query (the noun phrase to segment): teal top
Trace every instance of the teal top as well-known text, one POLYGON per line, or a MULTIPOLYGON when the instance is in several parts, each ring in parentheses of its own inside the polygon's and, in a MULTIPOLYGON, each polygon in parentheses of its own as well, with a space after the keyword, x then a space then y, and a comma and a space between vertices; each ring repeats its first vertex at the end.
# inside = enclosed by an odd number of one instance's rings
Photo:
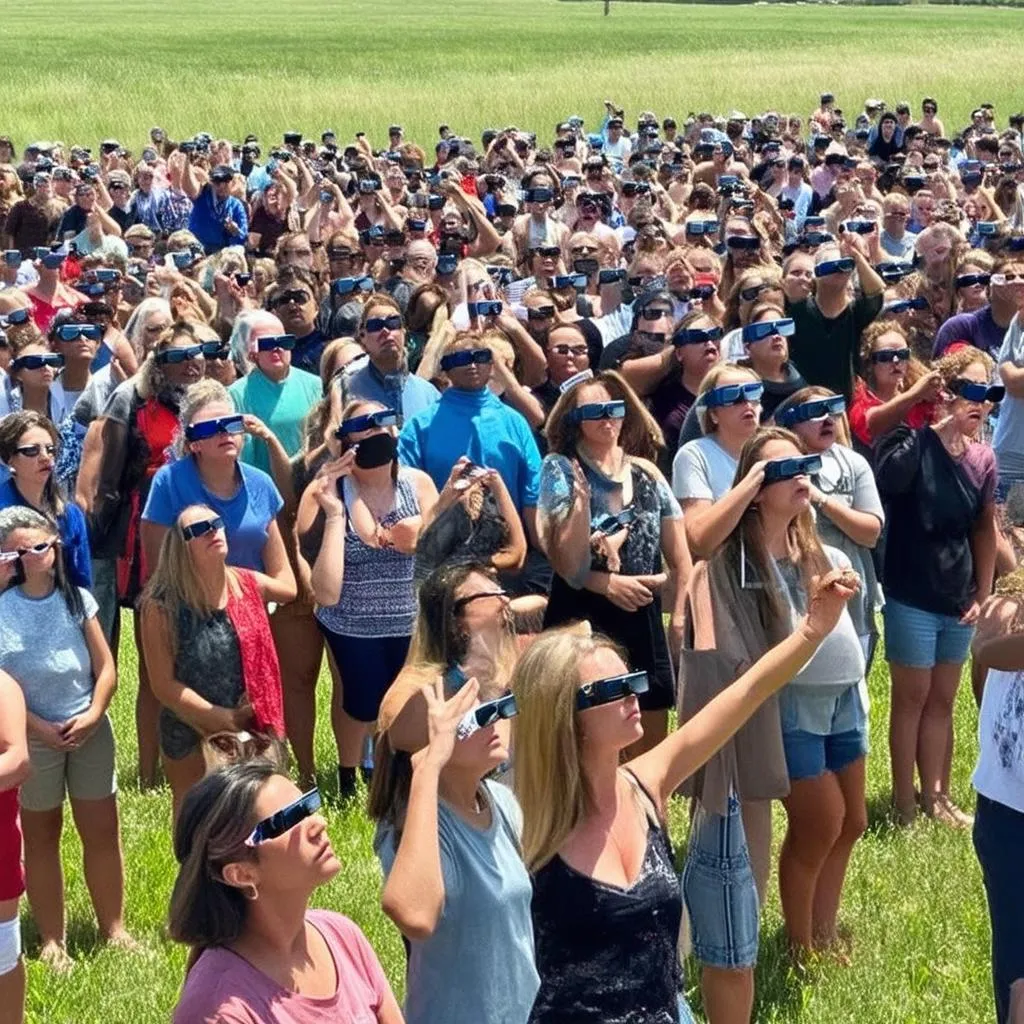
MULTIPOLYGON (((229 391, 237 412, 254 415, 264 422, 281 443, 290 457, 298 453, 302 445, 304 421, 313 407, 322 398, 322 385, 319 377, 292 366, 282 382, 275 383, 257 368, 230 386, 229 391)), ((265 442, 247 435, 240 460, 270 473, 269 451, 265 442)))

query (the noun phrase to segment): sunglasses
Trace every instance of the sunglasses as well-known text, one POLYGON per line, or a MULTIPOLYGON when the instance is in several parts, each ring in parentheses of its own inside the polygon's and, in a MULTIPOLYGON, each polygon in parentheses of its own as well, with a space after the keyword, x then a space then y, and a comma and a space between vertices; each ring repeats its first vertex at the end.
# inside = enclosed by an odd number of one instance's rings
POLYGON ((488 349, 475 349, 473 350, 464 350, 447 354, 440 359, 440 368, 444 371, 459 368, 463 368, 475 364, 484 365, 492 363, 494 354, 488 349))
POLYGON ((209 519, 198 521, 187 526, 181 527, 181 534, 184 540, 189 541, 203 536, 212 531, 218 531, 224 528, 224 524, 223 519, 219 516, 215 516, 209 519))
POLYGON ((968 401, 979 403, 985 402, 998 403, 1005 397, 1005 387, 1000 385, 988 385, 961 379, 951 381, 950 392, 968 401))
POLYGON ((30 318, 30 310, 26 308, 12 310, 4 315, 0 316, 0 323, 4 326, 15 326, 24 324, 28 322, 30 318))
MULTIPOLYGON (((373 290, 373 278, 366 276, 362 277, 347 277, 339 278, 333 281, 331 286, 334 293, 338 295, 344 295, 349 294, 357 290, 368 292, 373 290)), ((351 258, 347 256, 339 258, 351 258)))
POLYGON ((713 221, 688 221, 684 232, 688 235, 699 236, 718 233, 719 227, 718 223, 713 221))
POLYGON ((201 343, 204 358, 221 361, 229 360, 231 357, 230 347, 217 341, 210 341, 201 343))
POLYGON ((755 343, 777 335, 785 337, 793 336, 795 332, 795 322, 789 318, 784 318, 770 321, 748 324, 742 330, 742 339, 745 344, 755 343))
POLYGON ((836 417, 844 413, 846 409, 846 403, 843 396, 834 396, 805 402, 785 408, 776 414, 775 419, 779 426, 788 427, 799 423, 819 421, 831 417, 836 417))
POLYGON ((283 292, 274 298, 270 304, 270 309, 275 309, 286 304, 293 303, 301 305, 309 301, 311 297, 309 292, 303 289, 296 289, 283 292))
POLYGON ((345 435, 360 432, 377 427, 388 427, 398 425, 398 413, 392 409, 386 409, 350 418, 342 422, 335 430, 335 438, 340 439, 345 435))
POLYGON ((982 273, 980 274, 969 274, 957 276, 954 280, 954 284, 957 289, 981 285, 986 286, 989 284, 991 275, 982 273))
POLYGON ((508 719, 518 714, 515 696, 510 694, 478 706, 465 714, 456 728, 456 739, 465 740, 479 730, 487 727, 503 719, 508 719))
POLYGON ((17 557, 34 556, 38 556, 44 554, 57 544, 57 539, 52 539, 35 544, 27 548, 19 548, 15 553, 17 557))
POLYGON ((569 422, 599 421, 605 419, 624 419, 626 412, 626 406, 623 400, 613 400, 608 402, 588 403, 581 404, 569 413, 569 422))
POLYGON ((564 357, 568 356, 581 357, 587 355, 589 351, 588 347, 584 345, 557 344, 550 347, 549 351, 553 353, 564 357))
POLYGON ((1008 273, 995 273, 990 276, 990 282, 995 285, 1000 285, 1019 283, 1024 282, 1024 274, 1008 273))
POLYGON ((201 343, 183 348, 169 348, 156 353, 155 358, 157 363, 161 365, 178 365, 188 361, 204 358, 204 347, 201 343))
POLYGON ((814 269, 815 278, 819 278, 832 275, 852 272, 856 262, 851 258, 845 257, 835 260, 830 260, 817 264, 814 269))
POLYGON ((831 233, 825 232, 809 232, 798 238, 798 245, 813 248, 835 241, 834 237, 831 233))
POLYGON ((506 591, 502 589, 496 589, 498 590, 484 591, 458 598, 452 602, 452 610, 456 612, 460 611, 469 604, 478 600, 493 598, 498 598, 504 601, 508 599, 508 595, 506 591))
POLYGON ((923 310, 928 308, 928 302, 926 298, 918 296, 913 298, 903 299, 899 299, 885 305, 883 308, 883 313, 897 314, 909 311, 923 310))
POLYGON ((885 349, 871 353, 871 362, 875 364, 882 364, 898 362, 907 362, 911 357, 911 351, 909 347, 895 349, 885 349))
POLYGON ((377 317, 369 318, 365 324, 365 329, 367 333, 378 333, 386 329, 393 331, 398 330, 402 327, 402 317, 399 315, 391 315, 386 317, 377 317))
POLYGON ((290 351, 295 348, 296 340, 295 335, 289 334, 269 336, 258 339, 257 343, 258 351, 263 352, 279 350, 290 351))
POLYGON ((543 247, 537 247, 530 250, 530 255, 533 256, 539 255, 546 258, 558 258, 561 254, 561 249, 557 246, 545 246, 543 247))
POLYGON ((669 311, 664 309, 650 308, 646 308, 640 311, 640 318, 646 321, 655 322, 660 320, 670 315, 669 311))
POLYGON ((749 383, 725 385, 710 389, 704 395, 702 401, 706 408, 713 408, 738 404, 742 402, 759 403, 765 390, 762 382, 747 382, 749 383))
POLYGON ((741 299, 746 302, 750 302, 754 300, 763 292, 771 288, 770 284, 763 283, 750 286, 741 290, 739 294, 741 299))
POLYGON ((244 417, 241 414, 201 421, 187 425, 185 431, 186 441, 202 441, 213 437, 221 433, 230 434, 240 434, 244 432, 244 417))
POLYGON ((822 465, 822 459, 820 455, 805 456, 771 460, 765 463, 763 486, 794 479, 799 476, 806 476, 820 472, 822 465))
POLYGON ((581 711, 618 701, 632 694, 637 695, 647 692, 649 688, 648 676, 645 670, 602 679, 579 687, 576 698, 576 710, 581 711))
POLYGON ((244 842, 247 847, 254 847, 262 843, 279 837, 318 811, 322 805, 322 799, 318 788, 313 788, 285 807, 259 822, 244 842))
POLYGON ((761 246, 761 241, 759 237, 735 236, 731 236, 726 239, 726 246, 730 249, 742 251, 751 251, 756 250, 761 246))
POLYGON ((527 316, 528 320, 537 321, 552 318, 555 312, 554 306, 547 305, 533 308, 527 308, 527 316))
POLYGON ((27 458, 37 458, 44 453, 50 457, 55 456, 57 449, 55 444, 41 444, 37 443, 28 445, 18 446, 16 449, 17 454, 27 458))
POLYGON ((705 300, 713 296, 716 290, 714 285, 710 284, 696 285, 689 290, 689 298, 692 300, 705 300))
POLYGON ((890 283, 901 280, 914 271, 910 264, 895 262, 888 262, 877 265, 876 269, 885 282, 890 283))
POLYGON ((708 342, 718 342, 723 336, 723 331, 721 327, 716 326, 708 329, 689 328, 677 331, 672 337, 672 343, 676 346, 695 344, 704 344, 708 342))
POLYGON ((101 326, 90 324, 63 324, 57 329, 56 336, 60 342, 72 342, 84 338, 95 341, 101 340, 103 332, 101 326))
POLYGON ((608 537, 613 536, 625 529, 637 518, 637 512, 635 506, 631 505, 615 514, 608 514, 597 522, 594 531, 608 537))
POLYGON ((10 370, 15 371, 23 369, 28 370, 35 370, 46 367, 60 368, 64 366, 64 356, 58 353, 47 353, 45 354, 33 354, 20 356, 14 359, 10 365, 10 370))

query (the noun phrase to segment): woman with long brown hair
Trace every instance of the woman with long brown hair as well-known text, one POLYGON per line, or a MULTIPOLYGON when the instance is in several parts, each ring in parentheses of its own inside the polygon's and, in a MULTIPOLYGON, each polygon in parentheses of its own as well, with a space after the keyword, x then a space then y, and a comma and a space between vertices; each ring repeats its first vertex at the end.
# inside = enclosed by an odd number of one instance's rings
POLYGON ((648 671, 651 691, 642 698, 647 746, 667 733, 667 709, 674 704, 674 684, 669 647, 662 622, 662 588, 665 592, 674 650, 678 646, 682 597, 691 566, 679 505, 655 463, 663 443, 661 431, 628 384, 615 371, 606 371, 568 387, 552 410, 545 430, 550 452, 542 466, 539 511, 541 541, 556 573, 544 619, 545 628, 583 619, 624 646, 634 667, 648 671))

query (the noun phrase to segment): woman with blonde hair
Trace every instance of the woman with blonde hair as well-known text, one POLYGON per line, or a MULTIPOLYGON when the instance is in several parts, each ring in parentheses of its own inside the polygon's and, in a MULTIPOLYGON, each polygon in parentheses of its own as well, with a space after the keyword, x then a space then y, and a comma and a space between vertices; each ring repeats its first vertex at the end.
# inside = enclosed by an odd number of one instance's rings
POLYGON ((674 682, 670 651, 662 622, 662 591, 664 587, 674 650, 680 639, 682 597, 691 566, 679 505, 655 462, 662 443, 661 430, 625 381, 615 371, 604 371, 566 389, 552 411, 545 430, 550 450, 542 463, 538 522, 541 542, 555 573, 544 619, 545 629, 582 618, 623 646, 635 666, 647 671, 651 688, 641 701, 647 747, 667 733, 667 709, 674 704, 674 682))
POLYGON ((600 1021, 638 1019, 672 1022, 691 1019, 682 997, 678 952, 681 900, 666 823, 667 802, 676 788, 707 761, 772 693, 784 685, 811 656, 832 629, 857 585, 856 578, 834 571, 817 581, 807 612, 782 641, 671 736, 622 765, 622 753, 644 737, 638 698, 648 687, 646 672, 631 672, 617 647, 607 640, 560 629, 540 638, 523 655, 512 681, 517 704, 515 791, 523 811, 522 855, 534 879, 532 911, 540 989, 529 1020, 600 1021))
POLYGON ((285 735, 281 677, 265 604, 277 594, 275 584, 260 573, 226 565, 228 547, 222 519, 208 506, 199 504, 186 507, 162 542, 159 561, 147 585, 140 606, 142 644, 151 688, 161 706, 159 725, 160 747, 165 772, 172 790, 173 818, 176 822, 185 792, 205 774, 201 738, 217 733, 253 730, 279 738, 285 735))
POLYGON ((976 439, 993 404, 1001 400, 1006 389, 989 385, 994 363, 988 355, 970 346, 942 358, 935 364, 942 384, 942 419, 916 429, 900 424, 877 443, 875 470, 879 491, 887 507, 888 528, 883 569, 885 645, 892 679, 892 705, 889 736, 895 813, 900 823, 912 823, 918 807, 913 773, 920 772, 920 803, 927 816, 959 828, 971 822, 949 797, 949 777, 953 748, 952 709, 980 604, 992 590, 997 544, 995 509, 996 465, 992 449, 976 439))

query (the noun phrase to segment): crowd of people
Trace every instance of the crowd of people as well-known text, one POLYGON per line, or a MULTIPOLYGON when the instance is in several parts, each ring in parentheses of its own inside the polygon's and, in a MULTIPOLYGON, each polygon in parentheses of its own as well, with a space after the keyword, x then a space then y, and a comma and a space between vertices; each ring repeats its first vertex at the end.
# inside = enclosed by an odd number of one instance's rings
POLYGON ((1024 825, 1024 165, 1021 113, 1001 128, 990 104, 947 132, 934 99, 843 110, 825 93, 810 118, 778 113, 627 118, 610 100, 593 126, 576 115, 538 134, 513 126, 417 143, 391 124, 386 145, 285 131, 282 141, 151 134, 144 146, 0 142, 0 1021, 21 1022, 24 991, 18 900, 25 891, 46 966, 68 971, 61 840, 66 799, 79 837, 100 939, 130 951, 110 708, 124 622, 137 650, 138 786, 170 785, 176 861, 168 933, 191 950, 175 1022, 689 1022, 681 956, 699 964, 701 1009, 709 1024, 749 1024, 762 909, 774 870, 794 962, 856 955, 840 912, 847 865, 864 828, 869 715, 888 717, 894 827, 923 817, 972 832, 989 905, 996 1017, 1011 1021, 1011 986, 1024 972, 1024 898, 1015 874, 1024 825), (309 908, 314 890, 342 870, 328 839, 314 753, 316 685, 326 655, 340 800, 366 799, 383 876, 382 907, 406 942, 404 1009, 361 930, 343 915, 309 908), (953 704, 970 653, 981 745, 973 815, 952 801, 953 704), (884 649, 891 699, 869 709, 866 673, 884 649), (689 799, 688 835, 670 837, 667 808, 673 797, 689 799), (786 815, 785 841, 773 866, 773 801, 786 815))

